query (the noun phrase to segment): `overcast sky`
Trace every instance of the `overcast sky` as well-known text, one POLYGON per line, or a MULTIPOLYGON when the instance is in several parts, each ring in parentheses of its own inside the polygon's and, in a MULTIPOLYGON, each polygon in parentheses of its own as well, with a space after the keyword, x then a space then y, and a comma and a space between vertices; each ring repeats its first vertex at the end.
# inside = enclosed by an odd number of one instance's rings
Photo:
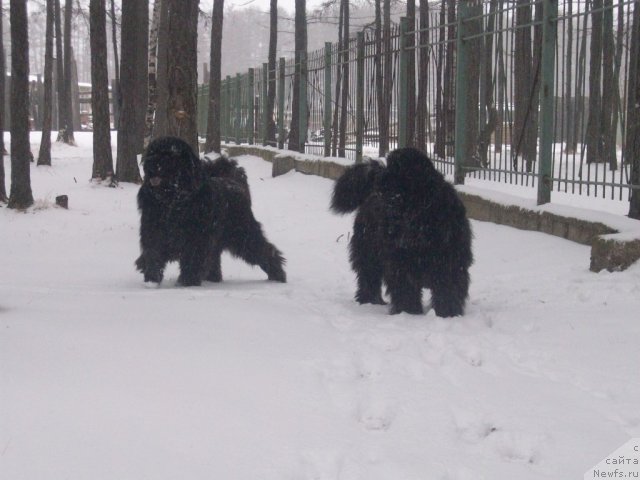
MULTIPOLYGON (((233 6, 237 8, 241 8, 245 6, 253 6, 268 11, 270 6, 270 0, 225 0, 225 7, 233 6)), ((278 6, 290 12, 293 12, 295 8, 295 0, 278 0, 278 6)), ((200 0, 200 7, 204 10, 212 8, 213 0, 200 0)), ((307 10, 310 11, 322 2, 322 0, 307 0, 307 10)))

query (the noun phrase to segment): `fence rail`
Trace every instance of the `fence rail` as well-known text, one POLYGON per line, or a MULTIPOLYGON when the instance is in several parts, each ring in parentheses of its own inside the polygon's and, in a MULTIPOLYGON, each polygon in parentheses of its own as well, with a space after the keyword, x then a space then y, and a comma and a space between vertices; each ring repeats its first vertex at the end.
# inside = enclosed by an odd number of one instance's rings
MULTIPOLYGON (((473 178, 537 188, 538 203, 549 202, 552 190, 626 200, 640 185, 631 182, 632 159, 625 157, 627 108, 631 69, 630 45, 639 40, 632 26, 639 0, 520 0, 514 3, 500 0, 465 0, 449 11, 447 2, 426 5, 414 24, 404 18, 386 34, 367 27, 344 45, 326 43, 324 48, 307 54, 302 69, 306 102, 301 102, 303 138, 296 143, 302 151, 327 156, 343 156, 359 162, 363 156, 382 156, 397 146, 414 145, 428 152, 442 172, 452 176, 457 183, 473 178)), ((286 147, 292 114, 292 96, 297 67, 292 59, 281 59, 275 73, 277 83, 274 116, 278 134, 275 139, 267 140, 266 92, 267 64, 223 80, 221 90, 221 137, 228 142, 248 142, 286 147)), ((199 93, 200 105, 207 104, 208 86, 202 85, 199 93)), ((199 115, 199 132, 206 132, 206 114, 199 115)))

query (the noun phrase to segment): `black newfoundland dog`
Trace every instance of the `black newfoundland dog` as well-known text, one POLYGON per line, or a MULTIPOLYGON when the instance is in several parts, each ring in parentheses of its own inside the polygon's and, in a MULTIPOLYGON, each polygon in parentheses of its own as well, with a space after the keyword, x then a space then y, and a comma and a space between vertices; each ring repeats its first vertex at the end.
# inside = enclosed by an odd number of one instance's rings
POLYGON ((225 250, 253 265, 258 265, 267 275, 269 280, 286 282, 286 275, 283 269, 284 259, 280 251, 266 239, 260 224, 253 216, 248 184, 245 172, 235 161, 222 157, 215 161, 201 161, 187 143, 176 137, 162 137, 150 143, 143 158, 144 180, 137 197, 141 218, 140 235, 141 255, 135 262, 138 270, 143 273, 145 282, 161 283, 166 264, 171 261, 179 261, 180 267, 179 284, 186 286, 200 285, 203 280, 218 282, 222 281, 221 264, 221 253, 225 250))
POLYGON ((330 206, 334 212, 342 214, 357 210, 350 247, 350 262, 357 276, 358 287, 355 298, 360 303, 385 304, 380 293, 383 281, 391 298, 391 314, 405 312, 415 314, 423 313, 422 288, 431 289, 433 307, 437 316, 446 317, 463 315, 470 282, 468 270, 473 260, 471 246, 472 233, 464 207, 455 190, 434 167, 430 159, 420 151, 413 148, 403 148, 391 152, 387 158, 387 167, 376 161, 350 166, 336 182, 330 206))

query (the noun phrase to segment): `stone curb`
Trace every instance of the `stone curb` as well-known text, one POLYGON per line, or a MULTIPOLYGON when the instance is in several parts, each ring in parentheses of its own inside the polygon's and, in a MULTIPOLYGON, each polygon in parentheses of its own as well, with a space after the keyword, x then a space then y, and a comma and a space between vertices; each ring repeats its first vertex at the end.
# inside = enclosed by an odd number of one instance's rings
MULTIPOLYGON (((520 229, 540 232, 560 237, 582 244, 591 246, 590 270, 594 272, 605 270, 612 272, 625 270, 640 258, 640 235, 630 235, 603 223, 571 217, 543 211, 532 210, 515 205, 504 205, 474 194, 458 191, 465 205, 469 218, 481 221, 487 221, 520 229)), ((301 173, 314 175, 335 180, 344 172, 347 165, 306 154, 283 151, 268 147, 241 145, 224 145, 230 156, 247 155, 254 155, 272 163, 272 176, 276 177, 293 170, 301 173)), ((640 231, 640 223, 636 232, 640 231)))

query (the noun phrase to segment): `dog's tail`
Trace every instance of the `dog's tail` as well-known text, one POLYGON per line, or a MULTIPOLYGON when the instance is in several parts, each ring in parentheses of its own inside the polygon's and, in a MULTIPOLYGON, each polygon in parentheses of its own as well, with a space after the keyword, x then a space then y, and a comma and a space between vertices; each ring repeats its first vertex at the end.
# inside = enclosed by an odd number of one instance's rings
POLYGON ((371 161, 366 163, 357 164, 347 168, 342 176, 335 183, 331 200, 331 209, 336 213, 343 214, 351 212, 358 208, 370 194, 373 190, 378 177, 384 172, 385 168, 379 161, 371 161))

